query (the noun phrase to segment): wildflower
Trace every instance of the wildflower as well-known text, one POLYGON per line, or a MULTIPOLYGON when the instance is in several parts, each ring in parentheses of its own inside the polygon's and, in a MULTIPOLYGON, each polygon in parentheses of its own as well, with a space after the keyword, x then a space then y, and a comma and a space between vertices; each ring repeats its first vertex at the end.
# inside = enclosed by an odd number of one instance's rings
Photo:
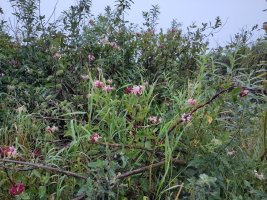
POLYGON ((232 156, 236 154, 236 151, 234 150, 227 150, 227 154, 228 156, 232 156))
POLYGON ((6 151, 6 155, 8 158, 12 158, 16 157, 16 153, 17 151, 15 147, 13 146, 9 146, 7 152, 6 151))
POLYGON ((49 133, 53 133, 59 130, 58 127, 57 127, 53 125, 52 127, 48 126, 46 129, 47 132, 49 133))
POLYGON ((190 98, 190 99, 187 100, 187 103, 192 106, 195 106, 197 103, 195 99, 190 98))
POLYGON ((103 89, 105 92, 109 92, 115 88, 109 85, 107 85, 103 87, 103 89))
POLYGON ((188 122, 192 119, 192 115, 188 114, 186 114, 184 113, 181 118, 181 119, 183 123, 188 122))
POLYGON ((90 142, 92 143, 94 143, 99 142, 97 141, 101 138, 99 134, 97 133, 95 133, 90 136, 90 142))
POLYGON ((7 148, 6 147, 2 147, 0 148, 1 152, 1 156, 3 157, 7 156, 7 148))
POLYGON ((140 96, 142 93, 145 87, 141 85, 137 86, 130 86, 124 90, 124 93, 127 94, 134 94, 140 96))
POLYGON ((81 75, 82 80, 88 80, 89 79, 89 75, 81 75))
POLYGON ((254 170, 254 175, 257 179, 262 180, 266 179, 265 178, 263 174, 264 173, 258 173, 257 170, 254 170))
POLYGON ((4 73, 0 73, 0 78, 4 77, 5 74, 4 73))
POLYGON ((129 87, 124 90, 125 95, 126 94, 130 94, 132 90, 132 86, 129 87))
POLYGON ((112 79, 108 79, 106 82, 109 84, 112 84, 113 80, 112 79))
POLYGON ((61 54, 57 52, 53 55, 54 60, 55 59, 57 59, 61 58, 61 54))
POLYGON ((103 88, 104 84, 104 83, 98 80, 94 80, 94 83, 93 83, 95 87, 99 88, 103 88))
POLYGON ((248 95, 249 91, 250 90, 244 89, 243 91, 239 93, 240 98, 241 97, 244 97, 248 95))
POLYGON ((88 57, 89 62, 90 61, 94 61, 95 60, 95 56, 93 54, 89 54, 88 57))
POLYGON ((19 195, 24 192, 25 189, 23 183, 20 181, 19 183, 14 185, 15 184, 12 184, 9 190, 9 193, 13 196, 19 195))
POLYGON ((153 124, 157 124, 162 122, 162 118, 161 118, 157 116, 151 116, 147 119, 153 124))
POLYGON ((120 49, 120 48, 116 42, 110 42, 109 45, 114 49, 120 49))
POLYGON ((99 41, 104 45, 109 44, 108 38, 106 37, 103 38, 99 41))

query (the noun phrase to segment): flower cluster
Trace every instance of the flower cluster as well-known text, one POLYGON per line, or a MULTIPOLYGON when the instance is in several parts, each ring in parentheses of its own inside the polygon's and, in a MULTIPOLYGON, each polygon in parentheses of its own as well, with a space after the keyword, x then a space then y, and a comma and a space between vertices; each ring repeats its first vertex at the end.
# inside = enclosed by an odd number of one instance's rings
POLYGON ((95 56, 93 54, 89 54, 88 57, 89 62, 90 61, 94 61, 95 60, 95 56))
POLYGON ((191 98, 187 100, 187 103, 192 106, 195 106, 197 103, 198 102, 194 99, 191 98))
POLYGON ((12 196, 16 196, 19 195, 24 192, 25 189, 23 183, 21 182, 16 183, 18 184, 12 184, 9 190, 9 192, 12 196))
MULTIPOLYGON (((106 92, 111 92, 109 91, 115 90, 113 89, 115 88, 110 85, 105 85, 104 82, 103 82, 99 80, 94 80, 93 85, 95 86, 93 87, 99 88, 106 92)), ((111 84, 113 82, 111 81, 113 80, 109 79, 108 78, 107 83, 111 84)))
POLYGON ((53 133, 59 130, 58 127, 57 127, 53 125, 52 127, 48 126, 47 128, 46 126, 46 131, 49 133, 53 133))
POLYGON ((240 98, 241 97, 244 97, 248 95, 249 91, 250 90, 245 89, 239 93, 240 98))
POLYGON ((97 143, 98 141, 101 137, 98 133, 95 133, 91 135, 89 139, 90 142, 93 143, 97 143))
POLYGON ((114 49, 120 50, 120 49, 119 45, 115 42, 109 42, 107 38, 103 38, 101 41, 101 42, 103 45, 107 45, 114 49))
POLYGON ((188 122, 192 119, 192 115, 188 114, 186 114, 184 113, 181 118, 182 122, 184 123, 188 122))
POLYGON ((144 92, 145 87, 141 85, 137 86, 131 86, 125 89, 124 92, 126 94, 134 94, 138 96, 142 95, 143 90, 144 92))
POLYGON ((148 119, 150 123, 155 124, 161 123, 162 122, 162 118, 157 116, 150 116, 148 119))
POLYGON ((1 155, 2 157, 15 158, 17 154, 17 151, 15 147, 14 146, 10 146, 8 147, 0 147, 1 155))

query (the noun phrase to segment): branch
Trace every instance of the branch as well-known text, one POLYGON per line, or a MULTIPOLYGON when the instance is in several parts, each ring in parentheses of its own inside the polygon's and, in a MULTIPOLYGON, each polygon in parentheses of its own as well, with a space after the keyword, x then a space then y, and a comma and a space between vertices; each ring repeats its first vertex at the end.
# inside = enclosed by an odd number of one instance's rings
POLYGON ((64 170, 57 168, 51 167, 46 165, 34 163, 27 162, 14 160, 4 159, 0 159, 0 162, 7 163, 12 163, 24 165, 31 166, 35 168, 43 169, 48 171, 52 171, 58 173, 65 174, 65 175, 74 177, 86 180, 87 178, 87 177, 80 175, 76 173, 64 170))
MULTIPOLYGON (((229 88, 222 90, 218 92, 209 100, 205 103, 196 107, 196 108, 189 113, 184 116, 185 117, 187 117, 191 115, 197 111, 198 110, 206 106, 207 105, 208 105, 222 94, 229 91, 233 90, 236 87, 234 86, 230 86, 229 88)), ((179 117, 178 121, 175 122, 168 131, 168 134, 170 134, 177 126, 183 122, 184 121, 180 118, 179 117)))
MULTIPOLYGON (((139 168, 128 172, 126 172, 117 176, 116 179, 121 179, 137 174, 141 173, 150 169, 151 168, 156 168, 161 166, 165 164, 165 161, 160 161, 160 162, 150 165, 139 168)), ((182 160, 173 160, 171 161, 173 164, 182 165, 186 165, 186 162, 182 160)))

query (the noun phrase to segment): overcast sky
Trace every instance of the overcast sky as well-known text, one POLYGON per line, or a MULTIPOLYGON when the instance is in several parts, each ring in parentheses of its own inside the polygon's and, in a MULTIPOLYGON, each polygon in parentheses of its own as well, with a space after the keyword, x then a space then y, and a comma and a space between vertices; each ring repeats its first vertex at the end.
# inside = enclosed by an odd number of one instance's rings
MULTIPOLYGON (((263 21, 267 21, 267 11, 262 13, 262 10, 267 9, 267 0, 134 0, 134 3, 126 18, 130 21, 141 25, 144 21, 142 17, 142 11, 148 11, 152 5, 159 5, 160 9, 159 24, 158 28, 166 29, 170 27, 172 19, 175 19, 182 24, 184 28, 194 22, 198 24, 205 22, 214 22, 216 17, 219 16, 225 24, 222 30, 211 40, 212 46, 213 46, 218 42, 223 45, 228 41, 229 41, 231 36, 238 32, 243 28, 249 29, 257 23, 261 29, 263 21)), ((102 12, 103 13, 104 8, 108 5, 114 6, 116 0, 93 0, 92 12, 95 16, 102 12)), ((57 0, 41 0, 42 4, 41 5, 42 14, 49 16, 52 12, 57 0)), ((71 5, 75 3, 75 0, 58 0, 55 16, 57 18, 60 14, 62 10, 66 9, 71 5)), ((5 19, 9 18, 12 11, 8 0, 0 0, 0 7, 2 7, 5 13, 5 19)), ((265 34, 263 30, 256 31, 254 39, 265 34)))

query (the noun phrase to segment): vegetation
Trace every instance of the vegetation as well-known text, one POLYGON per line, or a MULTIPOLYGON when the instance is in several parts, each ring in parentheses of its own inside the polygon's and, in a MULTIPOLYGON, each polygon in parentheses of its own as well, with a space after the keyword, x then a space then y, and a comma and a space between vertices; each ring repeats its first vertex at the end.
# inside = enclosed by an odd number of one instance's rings
POLYGON ((92 2, 88 0, 80 0, 68 10, 63 12, 61 20, 51 21, 39 13, 40 0, 10 0, 14 13, 20 25, 11 34, 9 25, 3 19, 0 23, 0 191, 0 199, 148 199, 267 199, 267 132, 266 87, 267 46, 266 38, 260 38, 251 45, 248 41, 255 28, 237 34, 227 46, 208 50, 208 39, 222 27, 220 18, 215 19, 215 23, 203 23, 201 27, 192 24, 184 32, 179 23, 174 20, 168 31, 157 31, 157 23, 159 12, 158 6, 153 6, 150 11, 143 12, 144 22, 142 28, 124 20, 124 16, 134 2, 130 0, 117 0, 115 10, 107 7, 102 15, 93 18, 90 11, 92 2))

